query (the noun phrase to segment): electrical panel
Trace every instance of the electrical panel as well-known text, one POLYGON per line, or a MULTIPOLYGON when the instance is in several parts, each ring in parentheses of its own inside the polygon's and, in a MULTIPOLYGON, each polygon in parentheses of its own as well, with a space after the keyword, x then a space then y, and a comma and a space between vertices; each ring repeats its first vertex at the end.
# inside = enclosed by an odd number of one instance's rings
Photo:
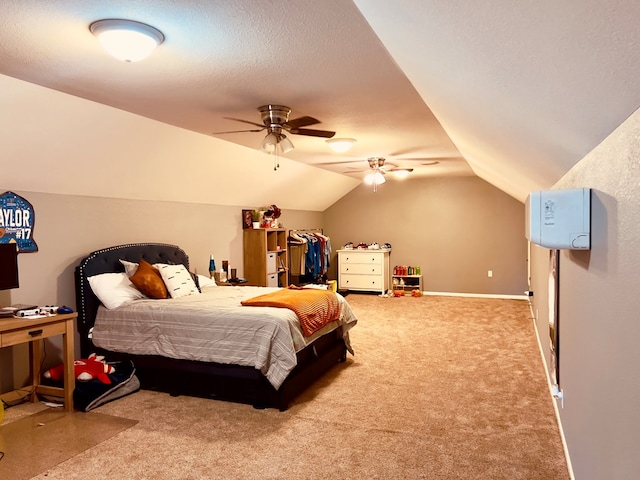
POLYGON ((531 192, 527 198, 525 205, 525 236, 531 242, 540 246, 553 249, 590 250, 591 189, 587 188, 578 189, 554 190, 531 192))

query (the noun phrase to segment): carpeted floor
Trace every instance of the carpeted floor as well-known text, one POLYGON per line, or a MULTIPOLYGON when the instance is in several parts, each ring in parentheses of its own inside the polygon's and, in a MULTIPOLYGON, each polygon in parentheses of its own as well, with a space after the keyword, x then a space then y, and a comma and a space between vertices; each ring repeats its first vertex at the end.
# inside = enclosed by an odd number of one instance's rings
POLYGON ((39 480, 146 479, 446 479, 569 479, 567 467, 528 307, 526 301, 447 297, 381 298, 374 295, 350 294, 347 298, 360 320, 350 338, 357 355, 338 365, 302 395, 284 413, 276 410, 254 410, 251 406, 190 397, 171 397, 162 393, 142 391, 100 407, 95 412, 135 420, 137 424, 34 477, 39 480))

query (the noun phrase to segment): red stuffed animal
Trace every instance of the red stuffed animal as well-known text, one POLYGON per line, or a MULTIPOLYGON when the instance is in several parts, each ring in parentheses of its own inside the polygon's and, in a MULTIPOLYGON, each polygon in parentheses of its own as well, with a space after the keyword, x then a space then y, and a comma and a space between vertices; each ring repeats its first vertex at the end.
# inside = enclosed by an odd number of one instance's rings
MULTIPOLYGON (((95 354, 91 354, 88 359, 78 359, 74 361, 75 378, 79 381, 89 381, 96 378, 101 382, 105 384, 110 384, 112 383, 107 374, 114 373, 115 369, 112 365, 108 365, 104 360, 104 357, 99 357, 95 354)), ((64 364, 60 364, 44 372, 43 375, 46 378, 61 381, 64 377, 64 364)))

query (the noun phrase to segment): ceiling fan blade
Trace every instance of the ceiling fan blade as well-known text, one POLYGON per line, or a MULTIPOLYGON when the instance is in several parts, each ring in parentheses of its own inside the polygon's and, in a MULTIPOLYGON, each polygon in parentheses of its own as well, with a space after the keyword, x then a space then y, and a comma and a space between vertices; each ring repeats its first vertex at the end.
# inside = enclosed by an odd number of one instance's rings
POLYGON ((312 117, 308 116, 305 116, 294 119, 287 121, 284 126, 289 130, 321 123, 320 121, 312 117))
POLYGON ((225 134, 236 133, 255 132, 260 132, 265 129, 263 128, 261 129, 239 130, 229 131, 216 132, 212 132, 212 134, 225 134))
POLYGON ((295 134, 302 135, 319 137, 328 138, 332 138, 335 134, 335 132, 331 131, 322 130, 306 129, 294 128, 296 129, 289 129, 290 133, 295 134))
POLYGON ((222 118, 231 120, 245 123, 259 127, 261 127, 261 129, 265 129, 266 127, 265 125, 242 119, 240 119, 229 117, 224 117, 222 118))

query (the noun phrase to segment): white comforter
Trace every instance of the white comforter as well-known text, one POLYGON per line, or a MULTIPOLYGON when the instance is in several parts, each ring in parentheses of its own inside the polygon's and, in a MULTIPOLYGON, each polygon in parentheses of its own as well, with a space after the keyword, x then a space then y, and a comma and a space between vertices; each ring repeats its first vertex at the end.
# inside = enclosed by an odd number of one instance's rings
POLYGON ((223 287, 204 287, 201 294, 163 300, 137 300, 112 310, 100 306, 93 331, 93 344, 106 350, 146 355, 154 355, 199 361, 250 366, 260 370, 277 390, 296 364, 296 353, 318 337, 336 328, 341 328, 348 350, 353 353, 349 342, 348 331, 356 324, 357 319, 344 297, 338 294, 341 307, 340 318, 309 337, 304 337, 297 317, 291 310, 284 308, 240 306, 241 300, 277 290, 276 288, 227 286, 223 287))

